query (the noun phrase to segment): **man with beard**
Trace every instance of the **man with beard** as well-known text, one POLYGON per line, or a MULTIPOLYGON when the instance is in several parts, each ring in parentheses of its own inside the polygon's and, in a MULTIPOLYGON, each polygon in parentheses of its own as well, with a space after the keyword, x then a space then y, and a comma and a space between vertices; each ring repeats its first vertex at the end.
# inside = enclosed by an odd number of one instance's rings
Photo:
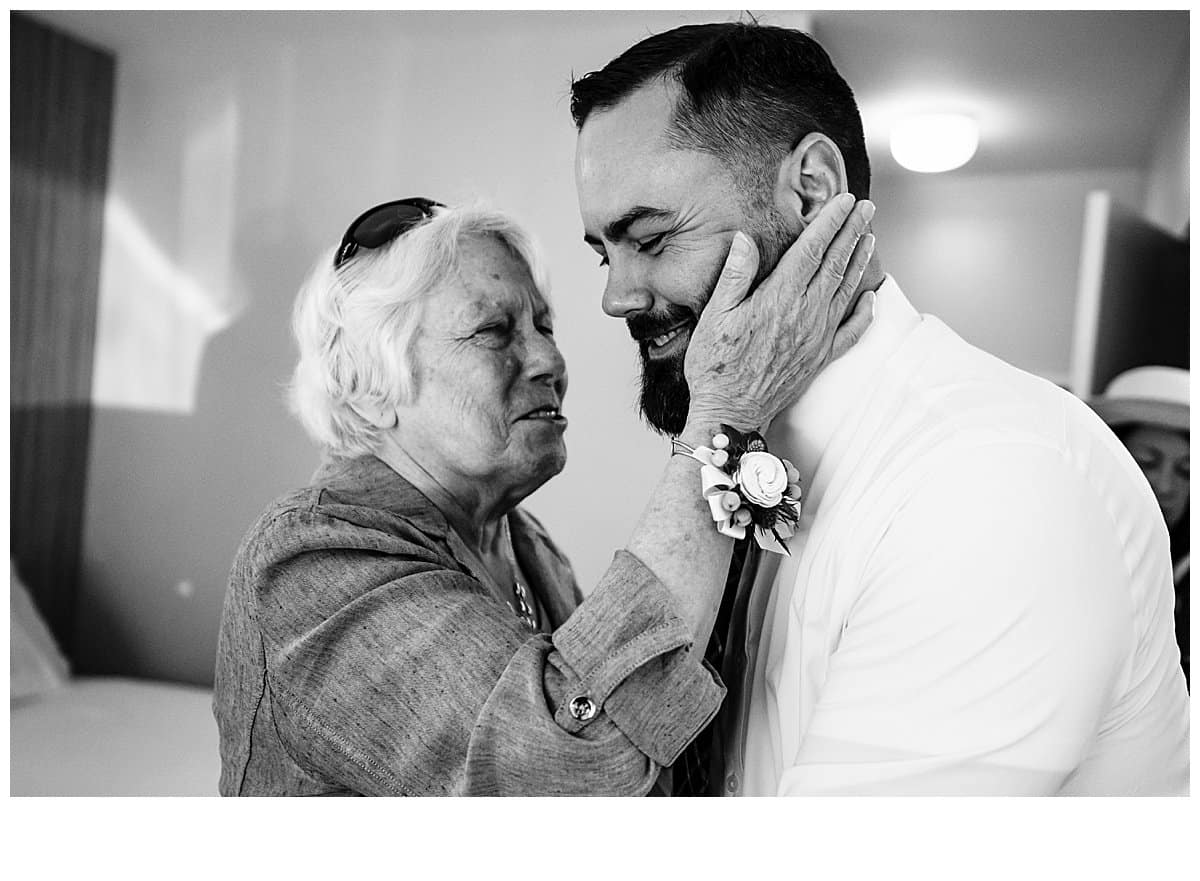
MULTIPOLYGON (((918 314, 875 256, 859 291, 875 291, 875 320, 857 346, 819 375, 797 404, 777 417, 767 434, 770 451, 794 461, 805 493, 800 521, 785 558, 751 549, 744 567, 736 559, 708 656, 730 689, 718 718, 673 770, 676 794, 1073 794, 1182 792, 1187 788, 1187 697, 1172 628, 1171 562, 1167 534, 1150 489, 1118 441, 1084 404, 1052 385, 970 346, 934 317, 918 314)), ((602 308, 627 322, 643 363, 642 413, 655 430, 677 434, 689 399, 681 368, 689 337, 737 230, 752 236, 761 279, 826 202, 842 193, 869 198, 870 168, 854 94, 817 43, 796 30, 732 23, 681 27, 646 39, 572 85, 572 113, 578 129, 576 176, 585 239, 609 267, 602 308)))

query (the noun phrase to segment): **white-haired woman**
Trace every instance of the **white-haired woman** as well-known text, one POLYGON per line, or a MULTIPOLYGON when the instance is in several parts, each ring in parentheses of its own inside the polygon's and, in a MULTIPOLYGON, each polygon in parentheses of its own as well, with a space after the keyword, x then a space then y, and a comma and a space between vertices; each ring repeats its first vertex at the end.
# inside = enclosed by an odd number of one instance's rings
MULTIPOLYGON (((527 236, 504 215, 480 209, 451 209, 425 199, 405 199, 375 207, 354 221, 338 249, 324 256, 299 293, 293 323, 300 351, 292 399, 303 425, 328 454, 309 486, 277 500, 248 531, 234 563, 220 632, 214 708, 221 734, 222 794, 645 794, 718 708, 725 689, 701 659, 721 594, 732 543, 716 531, 691 458, 670 457, 629 542, 585 601, 545 529, 518 504, 565 466, 563 399, 568 378, 554 336, 544 273, 527 236)), ((757 251, 742 235, 695 330, 684 366, 692 394, 684 443, 707 444, 722 423, 755 430, 800 394, 820 367, 856 341, 870 320, 869 302, 849 307, 869 252, 865 206, 848 197, 828 207, 748 299, 757 251)))

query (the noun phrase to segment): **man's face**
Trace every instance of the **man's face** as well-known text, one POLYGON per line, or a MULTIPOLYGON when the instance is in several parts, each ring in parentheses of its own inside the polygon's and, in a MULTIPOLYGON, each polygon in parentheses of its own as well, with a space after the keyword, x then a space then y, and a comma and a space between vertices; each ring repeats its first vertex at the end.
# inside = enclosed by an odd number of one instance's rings
POLYGON ((592 113, 579 134, 576 157, 576 182, 586 241, 601 257, 608 273, 602 307, 612 317, 624 318, 639 348, 643 365, 641 407, 644 418, 658 430, 676 435, 683 429, 690 401, 683 375, 683 360, 694 326, 715 285, 735 233, 740 229, 757 238, 761 254, 760 275, 771 268, 783 251, 778 219, 748 216, 731 174, 716 157, 699 151, 672 149, 666 135, 677 86, 658 83, 643 87, 615 107, 592 113))

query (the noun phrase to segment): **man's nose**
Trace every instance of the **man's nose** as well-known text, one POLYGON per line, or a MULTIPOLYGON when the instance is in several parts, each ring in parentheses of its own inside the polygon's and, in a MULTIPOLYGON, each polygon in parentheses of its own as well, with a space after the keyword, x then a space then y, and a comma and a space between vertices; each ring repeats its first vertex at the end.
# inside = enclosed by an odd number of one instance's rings
POLYGON ((612 317, 623 318, 650 311, 653 305, 653 297, 641 278, 622 263, 613 262, 610 268, 602 300, 603 311, 612 317))

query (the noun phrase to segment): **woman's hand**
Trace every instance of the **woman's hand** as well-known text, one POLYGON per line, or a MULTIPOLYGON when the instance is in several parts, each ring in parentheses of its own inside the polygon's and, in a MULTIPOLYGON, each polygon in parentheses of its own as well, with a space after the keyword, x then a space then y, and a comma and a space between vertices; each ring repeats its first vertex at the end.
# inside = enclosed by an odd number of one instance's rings
POLYGON ((689 423, 710 428, 720 421, 745 429, 759 429, 802 395, 818 372, 861 338, 872 318, 873 294, 860 297, 848 319, 844 318, 873 251, 874 236, 864 234, 875 207, 868 201, 856 202, 851 194, 843 194, 829 201, 750 296, 750 288, 760 260, 754 243, 742 233, 737 233, 718 283, 694 330, 683 365, 690 392, 689 423))

